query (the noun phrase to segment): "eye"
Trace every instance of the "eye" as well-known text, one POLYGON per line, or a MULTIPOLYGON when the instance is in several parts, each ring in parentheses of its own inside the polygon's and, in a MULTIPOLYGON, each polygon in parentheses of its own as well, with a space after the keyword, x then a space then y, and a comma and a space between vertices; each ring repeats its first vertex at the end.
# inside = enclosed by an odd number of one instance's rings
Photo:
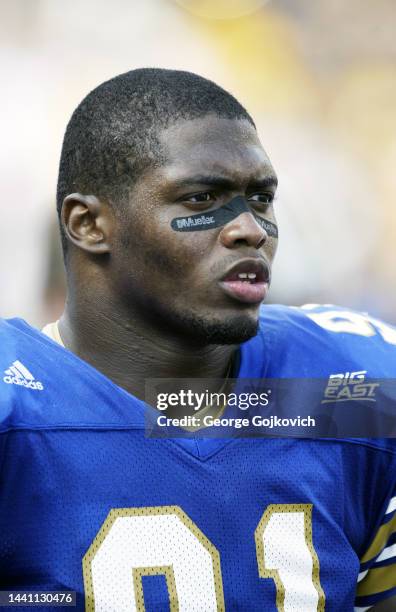
POLYGON ((201 193, 193 194, 193 195, 183 198, 185 202, 198 203, 205 203, 211 201, 212 197, 210 193, 208 192, 203 192, 201 193))
POLYGON ((256 193, 251 195, 247 198, 249 202, 253 202, 255 209, 260 210, 258 211, 265 212, 270 206, 274 200, 274 194, 271 192, 262 192, 256 193))
POLYGON ((269 203, 273 202, 274 198, 274 194, 270 192, 266 192, 268 193, 258 193, 250 195, 248 198, 249 201, 260 202, 269 204, 269 203))
POLYGON ((197 193, 189 194, 182 197, 177 201, 190 209, 201 211, 210 208, 213 204, 216 198, 212 192, 199 192, 197 193))

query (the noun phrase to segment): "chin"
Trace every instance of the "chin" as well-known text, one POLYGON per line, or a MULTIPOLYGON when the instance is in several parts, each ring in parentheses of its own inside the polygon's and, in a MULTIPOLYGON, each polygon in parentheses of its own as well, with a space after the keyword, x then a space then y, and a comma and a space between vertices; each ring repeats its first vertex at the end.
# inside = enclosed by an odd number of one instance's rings
POLYGON ((215 344, 221 344, 225 345, 230 344, 241 344, 249 340, 253 337, 257 335, 258 329, 258 321, 254 322, 250 321, 250 322, 238 325, 238 328, 231 328, 224 324, 208 332, 208 343, 215 344))
POLYGON ((185 314, 177 319, 184 337, 188 336, 194 342, 206 344, 220 344, 227 345, 240 344, 252 338, 257 334, 259 325, 258 316, 254 316, 240 313, 241 314, 225 315, 221 318, 194 314, 189 315, 185 314))

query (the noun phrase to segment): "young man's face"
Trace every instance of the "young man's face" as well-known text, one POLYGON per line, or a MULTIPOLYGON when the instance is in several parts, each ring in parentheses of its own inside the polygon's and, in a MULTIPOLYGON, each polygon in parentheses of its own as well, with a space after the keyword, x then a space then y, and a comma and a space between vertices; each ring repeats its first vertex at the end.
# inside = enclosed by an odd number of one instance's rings
POLYGON ((272 202, 276 187, 276 175, 254 129, 248 122, 208 116, 195 120, 178 122, 160 134, 166 161, 161 167, 149 170, 139 178, 130 197, 128 212, 119 223, 119 239, 112 255, 113 264, 112 275, 116 293, 121 296, 125 305, 132 304, 161 326, 196 342, 233 344, 247 340, 257 332, 259 306, 266 294, 270 281, 271 265, 276 251, 277 239, 267 234, 250 212, 243 212, 223 225, 200 231, 175 231, 171 225, 173 219, 199 213, 208 215, 238 196, 243 196, 256 215, 275 223, 272 202), (264 240, 263 246, 256 248, 264 240))

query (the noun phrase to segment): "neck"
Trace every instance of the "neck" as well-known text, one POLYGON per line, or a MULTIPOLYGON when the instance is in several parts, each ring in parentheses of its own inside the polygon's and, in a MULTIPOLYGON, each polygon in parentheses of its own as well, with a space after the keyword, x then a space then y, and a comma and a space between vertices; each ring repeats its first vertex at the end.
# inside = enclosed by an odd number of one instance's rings
MULTIPOLYGON (((101 311, 94 305, 67 300, 65 310, 59 322, 59 329, 62 340, 67 348, 101 372, 115 383, 140 399, 144 399, 145 391, 145 378, 206 378, 213 379, 226 377, 229 368, 229 364, 236 347, 228 345, 205 345, 194 343, 192 339, 171 336, 146 321, 137 312, 129 312, 127 317, 120 316, 119 310, 113 306, 108 308, 101 302, 101 311)), ((214 389, 219 382, 214 381, 214 389)))

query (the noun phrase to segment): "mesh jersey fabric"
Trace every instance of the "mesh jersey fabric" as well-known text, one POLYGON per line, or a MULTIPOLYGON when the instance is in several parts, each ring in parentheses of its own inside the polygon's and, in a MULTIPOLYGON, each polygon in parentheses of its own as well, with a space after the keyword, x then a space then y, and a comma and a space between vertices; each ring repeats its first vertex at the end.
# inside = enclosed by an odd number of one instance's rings
MULTIPOLYGON (((0 372, 11 372, 0 379, 0 406, 1 414, 0 581, 2 590, 71 590, 77 593, 77 610, 119 611, 136 610, 186 610, 278 610, 308 612, 312 610, 345 611, 364 608, 396 592, 395 558, 396 456, 394 440, 377 439, 345 440, 271 439, 191 439, 163 440, 147 439, 144 434, 144 403, 122 390, 96 370, 19 319, 0 323, 0 372), (21 373, 21 365, 28 372, 11 384, 12 367, 21 373), (42 389, 31 385, 40 382, 42 389)), ((387 326, 364 327, 365 315, 334 307, 291 308, 280 306, 263 306, 259 335, 241 346, 239 377, 326 377, 334 371, 367 370, 374 377, 396 377, 396 330, 387 326)))

